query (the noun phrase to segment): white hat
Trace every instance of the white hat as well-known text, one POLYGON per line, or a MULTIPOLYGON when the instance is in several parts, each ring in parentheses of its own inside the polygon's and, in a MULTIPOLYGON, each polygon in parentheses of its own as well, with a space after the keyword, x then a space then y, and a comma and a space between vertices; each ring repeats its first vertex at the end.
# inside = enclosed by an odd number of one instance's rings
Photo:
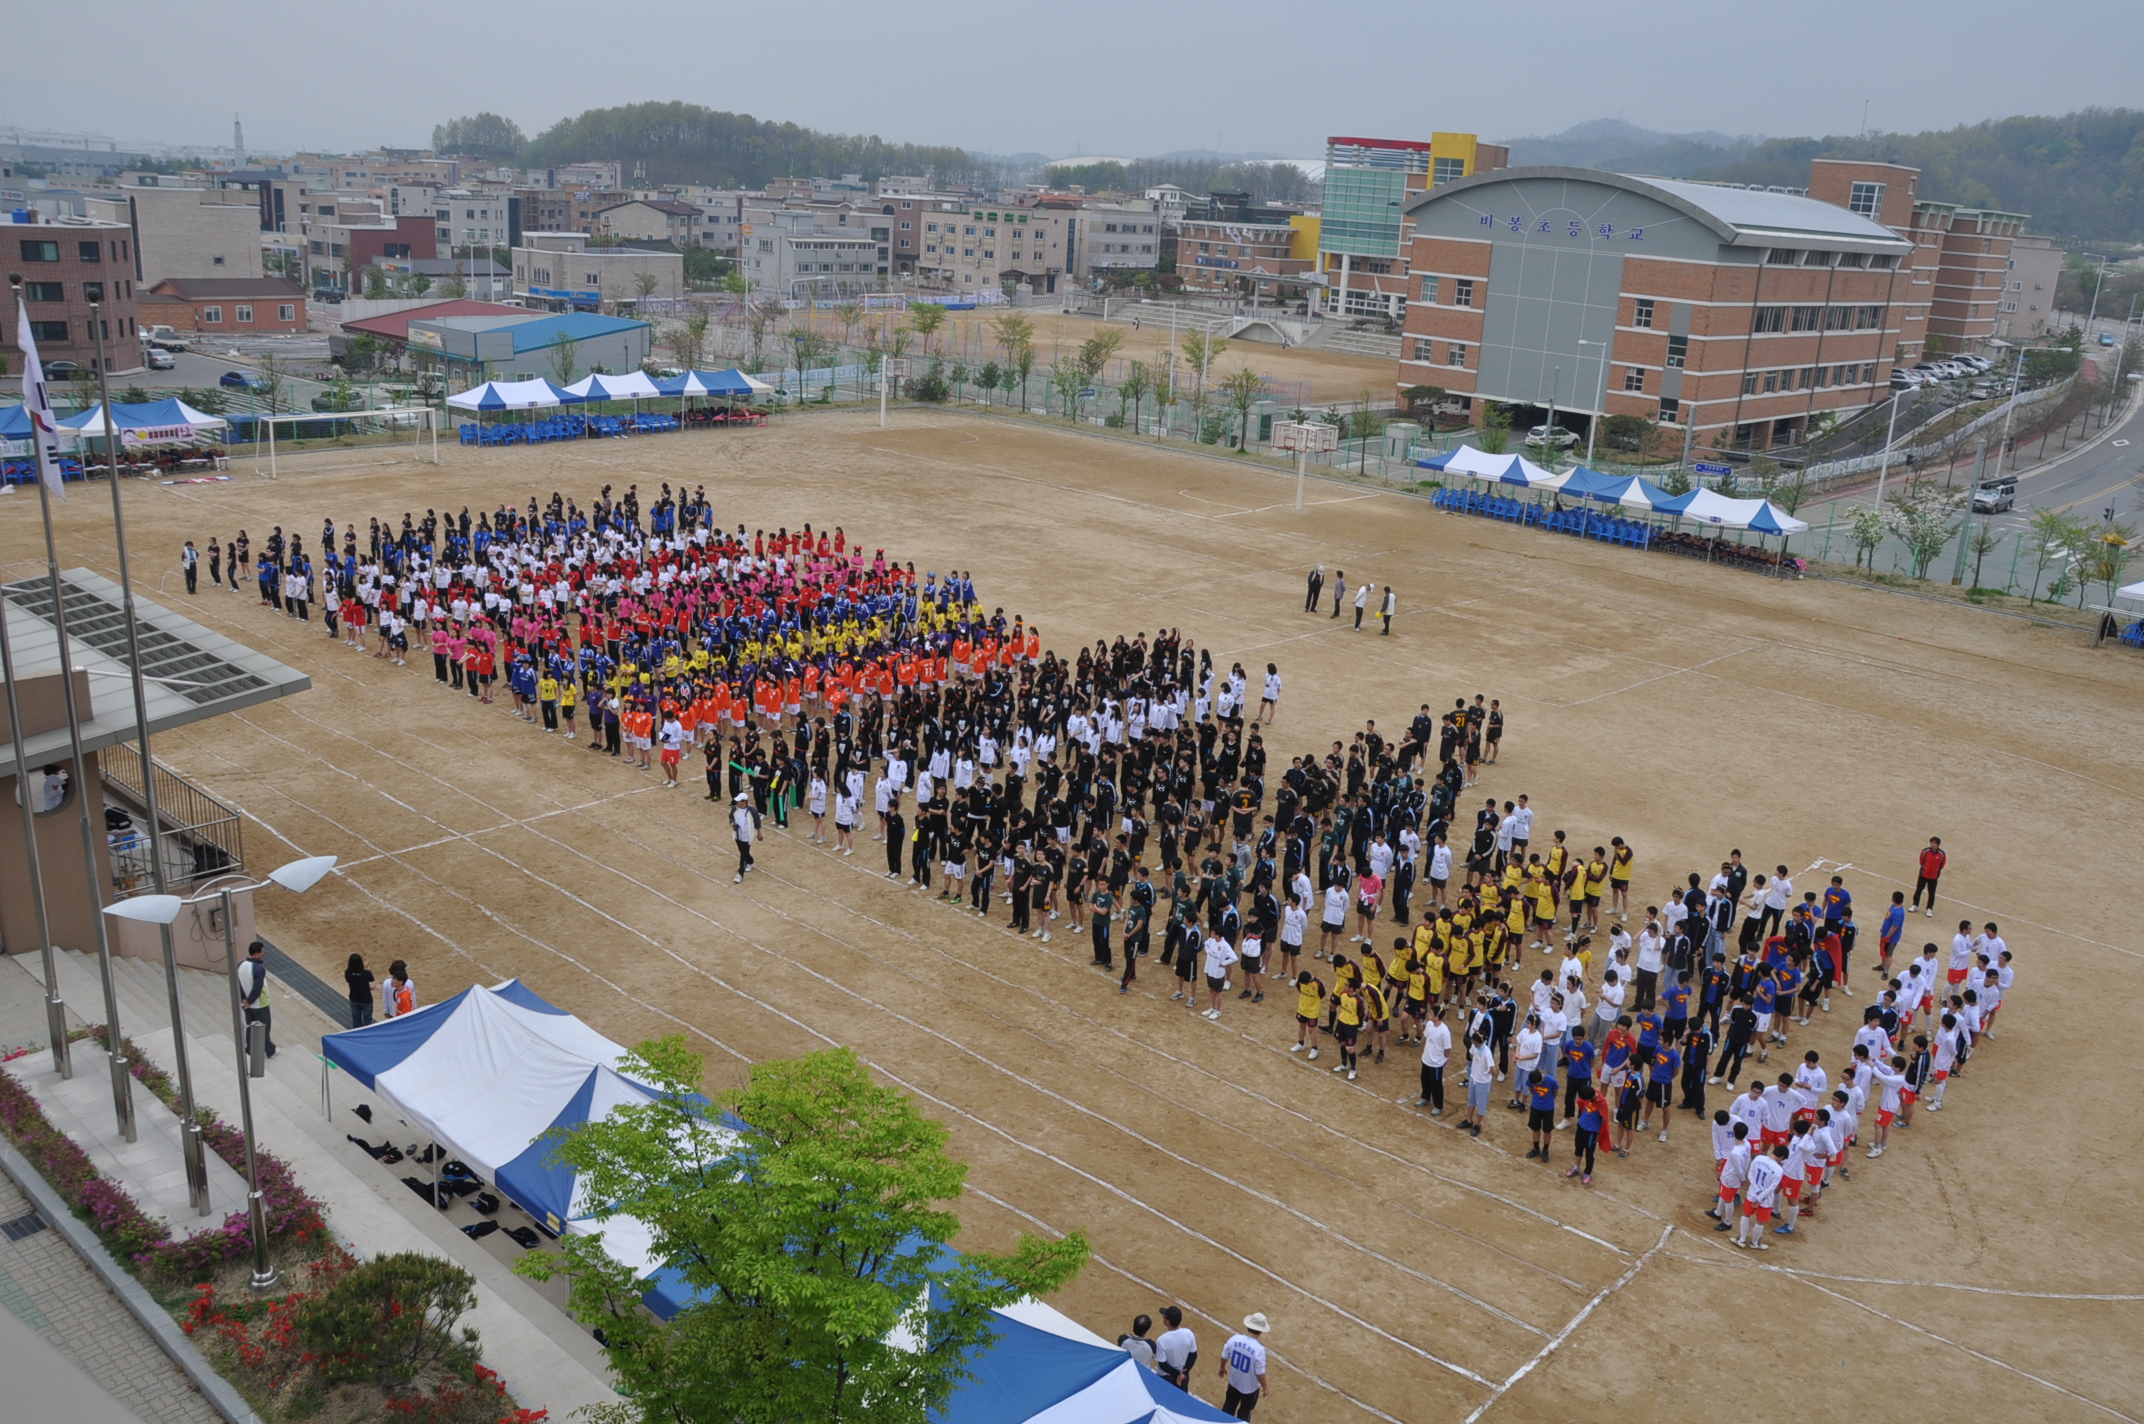
POLYGON ((1244 1318, 1243 1328, 1255 1334, 1265 1333, 1269 1327, 1267 1319, 1262 1313, 1255 1312, 1244 1318))
POLYGON ((733 798, 733 801, 744 801, 748 799, 749 793, 745 791, 738 791, 733 798))

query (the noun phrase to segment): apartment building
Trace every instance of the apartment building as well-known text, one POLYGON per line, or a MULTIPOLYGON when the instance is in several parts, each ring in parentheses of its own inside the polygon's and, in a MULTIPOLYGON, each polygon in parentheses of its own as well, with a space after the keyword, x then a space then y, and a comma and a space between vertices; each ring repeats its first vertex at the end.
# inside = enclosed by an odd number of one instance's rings
POLYGON ((336 213, 324 217, 315 212, 307 222, 301 254, 308 289, 316 293, 342 294, 352 290, 354 283, 361 282, 364 269, 381 259, 436 258, 440 252, 435 215, 424 213, 386 218, 368 212, 351 218, 343 215, 346 205, 338 204, 336 213))
POLYGON ((673 299, 684 296, 684 261, 682 253, 624 246, 594 246, 586 234, 530 232, 513 251, 514 295, 556 311, 597 309, 605 304, 638 303, 642 276, 654 278, 651 297, 673 299))
POLYGON ((483 193, 456 187, 437 192, 431 212, 437 228, 435 242, 441 252, 507 246, 512 242, 509 206, 510 195, 505 193, 483 193))
POLYGON ((2028 220, 2027 215, 1993 210, 1953 208, 1944 232, 1928 323, 1929 338, 1949 354, 1985 352, 1996 336, 2008 285, 2013 246, 2028 220))
POLYGON ((1318 268, 1324 275, 1323 312, 1344 317, 1373 316, 1403 322, 1410 288, 1407 258, 1411 236, 1405 216, 1412 196, 1439 185, 1508 166, 1509 148, 1481 143, 1474 134, 1434 132, 1428 141, 1332 136, 1327 141, 1322 203, 1316 233, 1318 268))
POLYGON ((893 237, 892 221, 878 211, 855 211, 845 204, 795 206, 748 203, 741 226, 741 269, 752 292, 806 300, 851 296, 882 289, 891 272, 893 237))
POLYGON ((1028 193, 1009 203, 972 201, 923 216, 922 249, 916 260, 916 276, 928 285, 967 296, 994 287, 1010 291, 1025 283, 1037 295, 1055 294, 1073 278, 1074 261, 1084 239, 1085 199, 1075 195, 1028 193))
POLYGON ((608 235, 645 241, 667 241, 679 247, 701 245, 705 214, 696 205, 669 199, 636 199, 601 211, 596 215, 601 230, 608 235))
POLYGON ((1087 201, 1073 263, 1074 275, 1082 281, 1142 271, 1154 271, 1158 266, 1165 224, 1158 201, 1143 198, 1092 198, 1087 201))
POLYGON ((598 214, 629 200, 630 194, 618 188, 519 188, 512 193, 520 202, 519 223, 525 234, 569 232, 592 236, 600 231, 598 214))
POLYGON ((1597 415, 1627 414, 1691 427, 1699 445, 1751 449, 1792 448, 1821 413, 1857 409, 1884 396, 1892 367, 1919 338, 1932 286, 1913 282, 1917 243, 1900 232, 1914 225, 1914 187, 1888 174, 1837 172, 1824 179, 1850 199, 1842 205, 1807 195, 1545 166, 1485 172, 1427 189, 1409 201, 1411 282, 1398 386, 1439 385, 1459 395, 1597 415))
POLYGON ((2066 253, 2050 236, 2020 235, 2012 241, 2005 285, 1995 326, 1995 339, 2019 343, 2045 336, 2055 329, 2054 298, 2066 253))
MULTIPOLYGON (((23 295, 33 339, 46 366, 65 361, 91 373, 98 367, 96 341, 101 336, 110 371, 129 371, 141 366, 132 228, 126 225, 76 217, 56 218, 14 210, 0 227, 7 272, 23 277, 23 295), (101 330, 93 330, 90 302, 100 303, 101 330)), ((11 373, 22 370, 16 321, 0 322, 0 353, 5 353, 11 373)))

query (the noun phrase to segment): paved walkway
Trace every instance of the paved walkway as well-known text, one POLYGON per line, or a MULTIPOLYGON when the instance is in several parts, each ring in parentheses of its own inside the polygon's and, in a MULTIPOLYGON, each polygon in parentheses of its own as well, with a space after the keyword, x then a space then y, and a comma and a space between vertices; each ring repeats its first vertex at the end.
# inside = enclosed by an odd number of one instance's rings
POLYGON ((117 1403, 146 1424, 221 1424, 221 1417, 179 1371, 152 1338, 56 1231, 31 1215, 30 1205, 13 1183, 0 1176, 0 1289, 0 1305, 76 1366, 117 1403))

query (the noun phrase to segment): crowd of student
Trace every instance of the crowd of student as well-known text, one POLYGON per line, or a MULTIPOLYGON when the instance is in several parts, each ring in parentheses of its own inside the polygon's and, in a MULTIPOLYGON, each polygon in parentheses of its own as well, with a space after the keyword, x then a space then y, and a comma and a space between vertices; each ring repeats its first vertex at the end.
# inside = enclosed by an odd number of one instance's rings
MULTIPOLYGON (((1506 734, 1501 704, 1478 694, 1438 716, 1425 703, 1395 741, 1375 724, 1280 764, 1264 745, 1283 697, 1278 667, 1224 669, 1172 628, 1057 655, 1022 618, 984 610, 965 574, 917 573, 830 530, 723 531, 703 490, 674 495, 666 483, 643 517, 637 490, 471 513, 356 526, 322 527, 320 599, 329 636, 397 663, 429 650, 437 683, 488 704, 503 681, 517 716, 575 742, 585 712, 589 747, 678 783, 681 760, 696 750, 710 799, 724 802, 743 880, 765 817, 809 816, 811 840, 852 856, 860 828, 885 848, 887 878, 1047 943, 1059 928, 1081 937, 1126 994, 1150 958, 1175 981, 1171 998, 1213 1020, 1292 994, 1296 1052, 1354 1080, 1398 1046, 1420 1048, 1420 1105, 1441 1118, 1448 1070, 1464 1081, 1464 1130, 1481 1135, 1499 1082, 1526 1117, 1530 1160, 1551 1161, 1554 1133, 1574 1128, 1569 1176, 1590 1184, 1601 1153, 1623 1157, 1677 1109, 1712 1116, 1719 1191, 1740 1203, 1736 1239, 1761 1247, 1770 1212, 1791 1235, 1866 1124, 1871 1157, 1924 1094, 1932 1111, 1988 1029, 2013 976, 1996 927, 1961 926, 1946 963, 1934 945, 1893 973, 1908 908, 1897 893, 1879 931, 1877 996, 1836 1071, 1819 1050, 1715 1112, 1706 1088, 1738 1083, 1850 988, 1858 927, 1844 878, 1799 894, 1786 867, 1753 875, 1739 852, 1634 911, 1635 850, 1618 836, 1584 849, 1559 829, 1538 836, 1528 796, 1461 805, 1506 734)), ((263 544, 261 601, 308 619, 313 561, 277 528, 263 544)), ((1943 851, 1931 842, 1913 901, 1932 915, 1943 851)))

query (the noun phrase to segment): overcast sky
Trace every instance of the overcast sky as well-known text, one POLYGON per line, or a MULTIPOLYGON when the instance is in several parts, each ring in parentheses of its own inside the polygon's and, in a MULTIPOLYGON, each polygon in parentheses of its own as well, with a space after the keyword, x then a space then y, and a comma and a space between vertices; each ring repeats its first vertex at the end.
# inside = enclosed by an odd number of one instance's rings
POLYGON ((1492 139, 1553 133, 1581 120, 1618 116, 1650 129, 1782 135, 1848 133, 1869 127, 1904 132, 2005 116, 2139 102, 2133 74, 2144 53, 2144 5, 2113 0, 1947 0, 1939 5, 1810 0, 1788 6, 1741 0, 1649 0, 1641 5, 1512 0, 1493 5, 1092 0, 1067 7, 943 0, 914 7, 844 0, 747 8, 665 0, 527 0, 480 6, 381 0, 351 8, 245 1, 89 0, 11 8, 0 47, 0 125, 93 131, 126 141, 228 142, 234 110, 256 150, 425 145, 434 122, 490 108, 533 133, 584 108, 670 98, 826 129, 1005 153, 1145 155, 1195 147, 1319 157, 1327 134, 1424 137, 1433 129, 1472 131, 1492 139))

